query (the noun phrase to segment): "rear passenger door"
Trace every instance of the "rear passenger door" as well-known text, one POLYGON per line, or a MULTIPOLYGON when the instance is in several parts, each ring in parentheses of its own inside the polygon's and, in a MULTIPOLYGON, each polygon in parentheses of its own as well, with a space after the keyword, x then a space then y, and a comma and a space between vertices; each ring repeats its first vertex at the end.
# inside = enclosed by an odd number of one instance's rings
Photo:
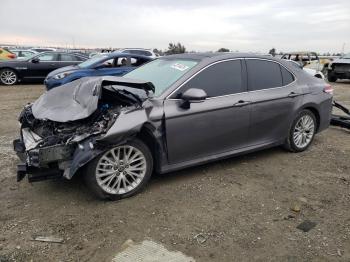
POLYGON ((224 61, 213 64, 204 69, 190 79, 172 95, 164 101, 166 132, 169 162, 173 164, 190 161, 241 148, 246 146, 250 121, 250 114, 249 95, 247 91, 245 73, 245 67, 242 67, 243 61, 236 59, 237 60, 224 61), (185 109, 180 106, 182 102, 181 95, 190 88, 196 88, 204 90, 209 97, 202 102, 198 103, 191 103, 190 108, 185 109))
POLYGON ((290 126, 297 110, 300 106, 302 101, 302 92, 297 87, 294 76, 285 67, 274 61, 261 59, 246 59, 248 78, 248 88, 252 102, 251 125, 249 136, 249 141, 250 145, 262 145, 284 140, 287 136, 290 126))

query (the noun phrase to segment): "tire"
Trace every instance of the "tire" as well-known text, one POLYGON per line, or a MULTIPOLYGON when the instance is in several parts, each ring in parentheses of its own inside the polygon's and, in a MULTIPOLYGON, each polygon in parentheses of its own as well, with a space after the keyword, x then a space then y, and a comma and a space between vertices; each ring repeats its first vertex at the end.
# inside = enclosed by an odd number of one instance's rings
POLYGON ((336 82, 337 81, 337 77, 336 77, 329 72, 328 71, 327 78, 329 82, 336 82))
POLYGON ((18 81, 18 77, 17 73, 14 70, 7 68, 0 70, 0 83, 3 85, 12 86, 10 85, 15 85, 18 81))
POLYGON ((85 170, 84 178, 87 185, 98 198, 103 199, 116 200, 133 196, 141 191, 147 183, 151 176, 153 169, 153 158, 151 152, 144 142, 138 139, 133 139, 124 144, 113 147, 102 154, 88 164, 85 170), (125 156, 129 156, 126 161, 125 156))
POLYGON ((284 145, 285 149, 291 152, 301 152, 306 150, 311 144, 314 138, 316 132, 317 122, 315 115, 309 110, 303 110, 298 113, 293 122, 289 131, 288 136, 284 145))

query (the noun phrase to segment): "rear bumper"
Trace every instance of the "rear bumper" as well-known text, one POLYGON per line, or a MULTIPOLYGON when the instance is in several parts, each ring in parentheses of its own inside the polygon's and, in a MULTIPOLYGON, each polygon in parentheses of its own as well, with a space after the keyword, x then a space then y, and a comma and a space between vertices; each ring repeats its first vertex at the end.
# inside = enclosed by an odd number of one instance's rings
POLYGON ((333 76, 339 79, 350 79, 350 72, 346 72, 333 70, 331 71, 330 71, 327 73, 331 76, 333 76))

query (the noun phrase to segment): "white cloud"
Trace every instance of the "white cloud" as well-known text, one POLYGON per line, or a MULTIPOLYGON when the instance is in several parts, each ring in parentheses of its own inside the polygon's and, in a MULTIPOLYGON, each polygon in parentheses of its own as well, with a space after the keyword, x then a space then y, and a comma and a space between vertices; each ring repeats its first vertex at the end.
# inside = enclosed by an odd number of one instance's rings
POLYGON ((335 0, 331 2, 324 0, 311 0, 306 2, 302 0, 289 1, 285 0, 268 0, 263 2, 250 0, 187 1, 152 0, 148 1, 136 0, 121 0, 117 1, 109 0, 100 1, 96 0, 78 0, 74 1, 64 0, 37 0, 33 2, 22 0, 2 0, 2 7, 0 11, 0 42, 46 45, 70 45, 74 43, 79 46, 114 47, 153 47, 165 49, 169 42, 181 42, 190 50, 216 50, 221 47, 244 51, 267 51, 272 47, 285 51, 307 49, 324 52, 328 51, 339 52, 344 42, 350 48, 350 11, 350 0, 335 0))

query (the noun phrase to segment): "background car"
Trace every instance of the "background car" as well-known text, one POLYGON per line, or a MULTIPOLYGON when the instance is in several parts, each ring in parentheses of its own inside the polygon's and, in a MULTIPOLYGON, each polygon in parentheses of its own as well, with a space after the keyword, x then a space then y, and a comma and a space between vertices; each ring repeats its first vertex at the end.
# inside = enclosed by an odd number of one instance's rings
POLYGON ((295 61, 291 60, 286 60, 288 61, 294 65, 295 65, 300 68, 302 69, 309 74, 313 76, 321 79, 325 79, 325 77, 322 72, 318 71, 314 69, 304 67, 302 63, 299 63, 295 61))
POLYGON ((10 49, 10 51, 16 55, 16 59, 26 59, 31 57, 39 53, 33 50, 21 49, 10 49))
POLYGON ((108 53, 95 56, 78 65, 65 67, 52 71, 46 78, 44 82, 48 90, 61 85, 65 84, 83 77, 90 76, 121 76, 150 61, 153 60, 151 57, 136 55, 120 53, 108 53))
POLYGON ((339 79, 350 79, 350 53, 347 54, 335 60, 329 64, 328 71, 328 75, 327 75, 329 83, 330 82, 334 82, 338 80, 339 79))
POLYGON ((18 82, 27 81, 43 81, 48 74, 52 71, 61 67, 78 64, 88 59, 86 56, 80 55, 74 53, 60 52, 43 52, 45 53, 40 53, 28 59, 20 60, 12 59, 14 60, 0 61, 0 84, 7 85, 13 85, 18 82))
POLYGON ((126 48, 124 49, 120 49, 113 52, 118 53, 126 53, 130 54, 146 56, 154 58, 156 58, 160 56, 156 54, 150 49, 136 48, 126 48))
MULTIPOLYGON (((311 69, 315 71, 314 75, 320 78, 321 74, 317 75, 318 72, 322 73, 322 75, 326 75, 327 73, 327 69, 328 65, 331 61, 330 57, 329 59, 324 57, 321 60, 319 56, 318 56, 316 52, 304 51, 300 52, 291 52, 283 54, 284 55, 280 58, 294 61, 301 64, 304 68, 309 69, 311 69)), ((311 72, 313 71, 308 71, 311 72)))
POLYGON ((16 57, 16 55, 10 51, 6 49, 2 48, 0 48, 0 60, 4 60, 15 59, 16 57))

